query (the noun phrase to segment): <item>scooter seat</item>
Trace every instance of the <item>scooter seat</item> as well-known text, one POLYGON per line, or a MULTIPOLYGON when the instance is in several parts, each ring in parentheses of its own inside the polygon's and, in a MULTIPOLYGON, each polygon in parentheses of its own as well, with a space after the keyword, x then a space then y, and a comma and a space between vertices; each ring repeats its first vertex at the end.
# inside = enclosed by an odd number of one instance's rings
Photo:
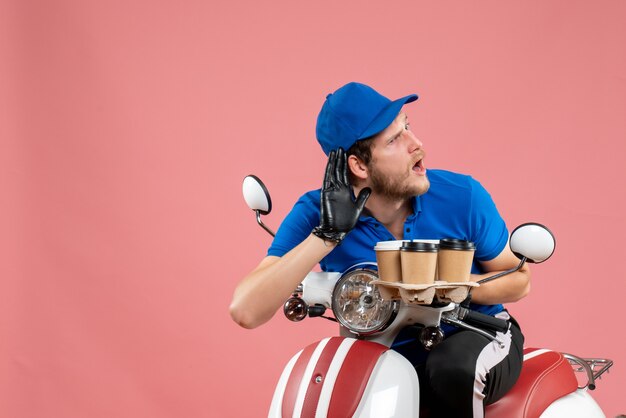
POLYGON ((567 360, 561 353, 545 349, 528 348, 524 350, 524 360, 522 369, 519 379, 510 391, 501 399, 486 407, 486 417, 535 418, 540 416, 548 406, 557 399, 575 391, 578 385, 575 373, 567 360))

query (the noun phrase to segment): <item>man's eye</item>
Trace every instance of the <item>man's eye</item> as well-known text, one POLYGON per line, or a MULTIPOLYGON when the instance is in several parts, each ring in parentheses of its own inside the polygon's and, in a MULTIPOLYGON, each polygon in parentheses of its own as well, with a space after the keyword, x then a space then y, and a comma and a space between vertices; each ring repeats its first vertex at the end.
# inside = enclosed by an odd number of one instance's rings
POLYGON ((410 130, 410 124, 408 123, 406 124, 405 125, 405 130, 410 130))

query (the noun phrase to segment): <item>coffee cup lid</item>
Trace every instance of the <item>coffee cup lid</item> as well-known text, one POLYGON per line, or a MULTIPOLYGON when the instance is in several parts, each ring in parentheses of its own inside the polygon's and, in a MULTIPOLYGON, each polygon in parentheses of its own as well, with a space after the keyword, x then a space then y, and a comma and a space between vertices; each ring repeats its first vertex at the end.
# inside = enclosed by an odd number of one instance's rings
POLYGON ((459 250, 464 251, 475 250, 475 246, 473 242, 464 240, 448 238, 446 239, 441 239, 439 245, 440 249, 453 250, 459 250))
POLYGON ((377 251, 383 251, 400 250, 404 241, 400 240, 392 240, 388 241, 379 241, 374 248, 377 251))
POLYGON ((434 243, 424 242, 408 241, 404 242, 401 248, 401 251, 422 252, 437 252, 439 246, 434 243))
POLYGON ((438 239, 414 239, 411 241, 416 242, 423 242, 428 243, 439 244, 440 240, 438 239))

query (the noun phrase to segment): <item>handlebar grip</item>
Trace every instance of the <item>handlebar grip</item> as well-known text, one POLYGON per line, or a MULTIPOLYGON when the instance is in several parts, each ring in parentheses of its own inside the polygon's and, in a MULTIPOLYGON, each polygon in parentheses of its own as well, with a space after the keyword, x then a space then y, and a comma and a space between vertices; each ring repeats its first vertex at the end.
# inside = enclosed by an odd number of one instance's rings
POLYGON ((508 321, 488 315, 479 312, 473 311, 468 311, 463 319, 467 323, 476 327, 484 329, 488 329, 493 331, 506 332, 509 327, 508 321))

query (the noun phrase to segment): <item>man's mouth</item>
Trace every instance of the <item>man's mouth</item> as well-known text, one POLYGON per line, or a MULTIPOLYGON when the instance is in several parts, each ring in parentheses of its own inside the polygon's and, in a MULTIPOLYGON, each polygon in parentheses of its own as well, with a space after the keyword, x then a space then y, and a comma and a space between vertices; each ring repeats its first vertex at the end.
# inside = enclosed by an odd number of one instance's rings
POLYGON ((414 165, 412 169, 413 169, 413 171, 420 175, 424 175, 426 170, 423 164, 423 159, 419 159, 414 165))

